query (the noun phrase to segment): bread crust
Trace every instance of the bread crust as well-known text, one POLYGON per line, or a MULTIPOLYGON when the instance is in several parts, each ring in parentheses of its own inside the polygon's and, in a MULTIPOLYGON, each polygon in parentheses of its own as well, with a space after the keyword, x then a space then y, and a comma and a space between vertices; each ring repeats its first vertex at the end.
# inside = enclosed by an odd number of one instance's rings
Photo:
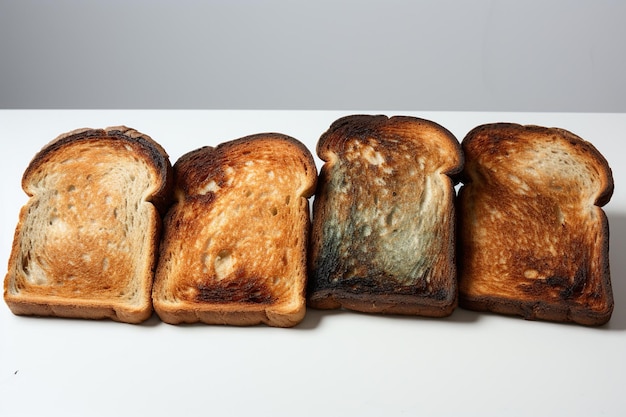
POLYGON ((308 301, 310 306, 323 309, 345 308, 364 312, 431 316, 440 317, 451 314, 457 303, 455 252, 455 223, 453 182, 451 176, 459 172, 464 162, 458 141, 448 130, 431 121, 407 116, 384 116, 354 115, 339 119, 320 137, 316 152, 325 163, 321 171, 313 207, 313 223, 310 250, 308 301))
POLYGON ((119 140, 119 143, 125 143, 133 147, 133 152, 137 152, 138 156, 148 161, 159 177, 159 181, 155 183, 156 188, 152 190, 148 201, 155 205, 162 213, 171 205, 173 182, 172 167, 167 153, 163 147, 149 136, 134 129, 126 126, 112 126, 103 129, 81 128, 60 135, 46 145, 34 156, 22 177, 22 187, 28 196, 32 196, 28 180, 31 174, 41 168, 52 155, 70 145, 83 142, 88 143, 96 143, 106 138, 119 140))
POLYGON ((153 313, 150 296, 162 220, 157 209, 164 210, 171 200, 172 168, 164 149, 148 136, 122 125, 104 129, 79 129, 59 136, 41 149, 33 158, 22 177, 22 187, 30 198, 21 211, 15 233, 4 288, 5 301, 14 314, 94 319, 108 318, 135 324, 145 320, 153 313), (139 211, 124 205, 123 187, 132 187, 117 173, 126 170, 143 179, 145 188, 133 191, 139 211), (144 254, 129 252, 129 246, 139 245, 144 254), (124 228, 131 237, 121 236, 124 228))
POLYGON ((165 230, 153 294, 154 309, 162 320, 170 324, 201 322, 209 324, 252 325, 263 323, 278 327, 291 327, 299 323, 305 315, 306 247, 310 225, 308 202, 315 188, 317 173, 313 157, 305 146, 294 138, 276 133, 263 133, 223 143, 216 147, 204 147, 185 154, 175 163, 176 201, 165 218, 165 230))
POLYGON ((460 305, 468 309, 520 316, 526 319, 576 323, 595 326, 604 324, 610 319, 614 304, 610 280, 609 257, 609 225, 605 214, 600 207, 608 202, 613 192, 612 173, 606 160, 592 144, 564 129, 506 123, 495 123, 477 127, 468 133, 462 143, 467 162, 460 178, 464 184, 458 195, 459 228, 458 250, 460 305))

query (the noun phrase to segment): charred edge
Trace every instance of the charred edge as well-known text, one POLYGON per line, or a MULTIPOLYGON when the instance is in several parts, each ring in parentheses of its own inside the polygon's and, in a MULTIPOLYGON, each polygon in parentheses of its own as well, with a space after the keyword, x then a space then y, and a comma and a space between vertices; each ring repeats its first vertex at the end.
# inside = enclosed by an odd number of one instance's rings
POLYGON ((354 139, 363 140, 373 136, 378 136, 381 128, 389 119, 384 115, 352 115, 340 118, 333 122, 327 131, 321 135, 317 145, 317 153, 325 162, 327 159, 327 152, 332 148, 335 152, 342 153, 344 149, 346 139, 354 139))
POLYGON ((126 134, 127 131, 117 130, 109 130, 104 133, 106 137, 113 137, 127 142, 131 144, 139 144, 145 155, 158 167, 159 171, 165 174, 170 164, 169 158, 162 147, 152 139, 146 135, 139 133, 139 135, 135 137, 131 137, 126 134))
POLYGON ((444 288, 429 289, 426 282, 423 278, 412 284, 407 284, 399 283, 395 278, 391 277, 379 276, 381 277, 356 277, 340 279, 334 282, 327 279, 319 280, 308 288, 311 293, 318 291, 329 290, 348 293, 356 295, 360 294, 383 295, 403 295, 425 297, 435 300, 444 301, 450 298, 450 292, 444 288))
POLYGON ((148 136, 138 132, 135 138, 125 133, 134 129, 119 130, 121 129, 86 129, 62 134, 42 148, 31 161, 22 178, 22 182, 29 176, 30 172, 61 148, 73 142, 85 142, 110 139, 122 141, 130 145, 153 165, 161 178, 161 187, 153 193, 149 201, 155 205, 160 213, 164 213, 172 201, 173 177, 173 169, 168 156, 164 149, 156 142, 148 136))
MULTIPOLYGON (((609 203, 614 191, 614 182, 611 169, 606 159, 602 154, 592 143, 569 131, 561 128, 501 122, 477 126, 466 135, 462 142, 462 149, 466 158, 475 159, 477 150, 489 149, 489 153, 498 153, 499 142, 507 140, 514 141, 524 134, 533 134, 568 142, 572 147, 576 148, 582 153, 588 154, 602 169, 604 178, 606 182, 594 204, 601 207, 609 203)), ((461 183, 465 180, 465 173, 461 173, 461 183)))
POLYGON ((464 163, 464 158, 459 141, 450 131, 441 125, 430 120, 409 116, 397 116, 389 117, 385 115, 352 115, 337 119, 319 139, 317 147, 317 154, 326 161, 326 152, 331 149, 338 153, 343 153, 346 142, 354 139, 362 141, 375 137, 386 142, 385 147, 392 150, 407 138, 407 134, 395 132, 395 128, 399 128, 403 131, 417 128, 421 126, 430 126, 446 136, 455 149, 459 159, 458 163, 445 172, 454 182, 458 182, 457 175, 462 170, 464 163))
POLYGON ((272 132, 268 132, 266 133, 259 133, 243 137, 219 144, 216 149, 228 148, 248 143, 252 141, 270 141, 283 142, 293 146, 299 150, 302 154, 307 156, 308 162, 313 166, 315 166, 312 155, 307 147, 297 139, 293 137, 284 134, 272 132))
MULTIPOLYGON (((207 181, 212 180, 220 181, 221 172, 215 173, 215 167, 219 165, 215 163, 216 155, 213 147, 205 146, 189 152, 181 156, 176 162, 173 167, 175 179, 176 188, 182 190, 186 196, 193 194, 192 190, 207 181)), ((217 184, 221 186, 224 184, 217 184)))

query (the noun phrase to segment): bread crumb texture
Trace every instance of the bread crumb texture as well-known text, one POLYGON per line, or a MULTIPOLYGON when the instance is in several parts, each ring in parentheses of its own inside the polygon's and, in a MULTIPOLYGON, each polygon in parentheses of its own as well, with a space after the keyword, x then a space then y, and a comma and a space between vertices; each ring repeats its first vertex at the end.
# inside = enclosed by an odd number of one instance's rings
MULTIPOLYGON (((305 251, 309 225, 308 197, 312 195, 317 175, 312 157, 306 148, 294 139, 275 134, 267 134, 244 138, 222 144, 216 148, 201 148, 180 158, 175 165, 178 198, 166 217, 165 231, 154 294, 155 308, 166 317, 168 311, 179 309, 187 311, 180 314, 181 320, 213 322, 213 318, 202 319, 195 311, 225 312, 259 311, 259 322, 275 323, 264 315, 265 310, 290 312, 303 311, 306 270, 306 255, 305 251)), ((235 320, 222 317, 228 324, 239 324, 235 320)))
POLYGON ((452 304, 456 296, 456 280, 454 262, 454 233, 453 183, 448 174, 461 168, 462 158, 458 142, 449 132, 431 122, 413 118, 388 118, 384 116, 358 116, 338 120, 320 139, 317 152, 325 160, 314 205, 314 223, 312 239, 310 289, 313 299, 321 292, 345 292, 367 296, 373 301, 380 295, 416 295, 452 304))
POLYGON ((160 153, 153 148, 149 153, 136 139, 122 134, 110 135, 100 130, 84 130, 77 136, 62 137, 45 148, 35 158, 24 175, 23 187, 31 197, 21 212, 5 284, 5 296, 8 302, 48 305, 48 309, 35 307, 33 313, 75 316, 91 316, 86 310, 100 309, 112 318, 132 321, 134 317, 118 317, 116 310, 140 311, 143 317, 151 311, 149 299, 156 245, 159 217, 154 206, 148 201, 164 180, 159 169, 168 166, 167 155, 160 155, 160 167, 154 167, 154 157, 160 153))
POLYGON ((466 179, 459 196, 461 217, 459 232, 460 240, 460 290, 462 300, 493 298, 488 304, 511 303, 521 305, 516 313, 531 318, 542 318, 542 309, 556 309, 560 320, 577 320, 575 311, 584 310, 610 317, 612 299, 608 269, 608 222, 599 204, 604 204, 610 197, 613 188, 611 172, 606 161, 593 146, 567 131, 533 126, 499 124, 480 127, 471 132, 462 143, 467 162, 463 174, 466 179))

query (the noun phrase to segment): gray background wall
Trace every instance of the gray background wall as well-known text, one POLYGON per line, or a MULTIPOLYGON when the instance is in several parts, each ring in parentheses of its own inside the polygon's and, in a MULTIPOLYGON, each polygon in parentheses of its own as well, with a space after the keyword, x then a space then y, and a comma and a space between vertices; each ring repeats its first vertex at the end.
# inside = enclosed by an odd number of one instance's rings
POLYGON ((289 1, 158 1, 0 0, 0 108, 155 108, 469 110, 626 112, 626 2, 547 0, 477 1, 327 0, 289 1))

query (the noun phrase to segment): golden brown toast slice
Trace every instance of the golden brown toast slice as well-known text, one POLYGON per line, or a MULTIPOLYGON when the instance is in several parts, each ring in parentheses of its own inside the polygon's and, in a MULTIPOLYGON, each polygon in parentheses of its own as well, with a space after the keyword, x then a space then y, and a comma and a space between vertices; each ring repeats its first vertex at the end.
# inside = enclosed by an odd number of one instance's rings
POLYGON ((170 197, 173 183, 172 168, 164 150, 149 137, 127 127, 113 127, 105 129, 81 129, 62 135, 43 148, 33 159, 23 175, 22 186, 30 198, 20 213, 4 285, 4 299, 15 314, 101 319, 106 318, 137 324, 152 314, 151 291, 158 246, 161 220, 157 208, 164 208, 170 197))
POLYGON ((455 261, 455 239, 454 188, 450 175, 460 171, 463 161, 459 143, 451 133, 436 123, 418 118, 355 115, 336 120, 318 141, 317 153, 325 163, 321 171, 313 207, 313 225, 311 238, 308 301, 312 307, 327 309, 342 307, 358 311, 433 316, 450 315, 457 303, 457 285, 455 261))
POLYGON ((315 188, 317 173, 312 155, 300 142, 288 136, 268 133, 250 136, 221 144, 215 148, 204 147, 182 156, 174 165, 176 180, 176 201, 166 216, 164 236, 153 295, 155 310, 163 321, 174 324, 184 322, 201 322, 213 324, 249 325, 265 323, 271 326, 290 327, 301 321, 305 313, 306 247, 310 226, 308 200, 315 188))
POLYGON ((608 202, 613 192, 613 179, 607 161, 591 144, 563 129, 500 123, 480 126, 469 132, 461 144, 467 160, 462 175, 463 186, 459 194, 459 277, 460 305, 467 308, 521 316, 525 318, 578 323, 586 325, 601 325, 610 319, 613 303, 609 272, 608 240, 609 228, 606 216, 600 207, 608 202))

